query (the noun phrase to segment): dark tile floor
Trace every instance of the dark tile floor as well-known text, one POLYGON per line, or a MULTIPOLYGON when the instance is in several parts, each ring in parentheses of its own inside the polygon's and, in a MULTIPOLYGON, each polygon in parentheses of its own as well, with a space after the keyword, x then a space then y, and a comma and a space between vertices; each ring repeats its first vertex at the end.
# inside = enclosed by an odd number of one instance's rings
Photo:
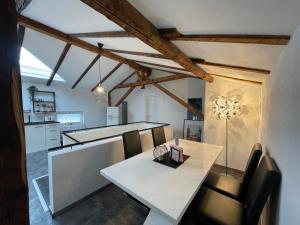
POLYGON ((147 216, 148 212, 131 200, 125 197, 122 190, 113 185, 110 185, 99 191, 89 198, 54 218, 52 218, 49 212, 44 212, 32 182, 33 179, 47 174, 47 151, 43 151, 37 153, 27 154, 27 165, 28 175, 30 206, 30 224, 33 225, 105 225, 142 225, 147 216))
MULTIPOLYGON (((114 185, 112 184, 102 189, 87 199, 81 202, 74 207, 66 211, 62 214, 54 218, 52 218, 49 212, 44 212, 32 182, 33 179, 46 175, 48 172, 47 151, 43 151, 37 153, 27 154, 27 165, 28 175, 30 206, 30 224, 33 225, 142 225, 147 216, 148 212, 144 209, 128 198, 124 196, 123 191, 114 185)), ((229 170, 229 175, 241 180, 242 174, 233 170, 229 170)), ((214 166, 212 170, 219 173, 223 173, 225 171, 223 167, 218 166, 214 166)), ((41 183, 43 187, 45 184, 44 179, 41 183)))

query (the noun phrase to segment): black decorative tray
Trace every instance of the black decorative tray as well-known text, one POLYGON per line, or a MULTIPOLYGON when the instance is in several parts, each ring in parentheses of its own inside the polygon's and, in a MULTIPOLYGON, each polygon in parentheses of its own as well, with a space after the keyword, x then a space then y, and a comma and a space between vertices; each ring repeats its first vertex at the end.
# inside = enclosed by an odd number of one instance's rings
POLYGON ((173 160, 172 159, 170 156, 170 152, 168 152, 163 155, 164 159, 161 161, 160 162, 157 158, 153 159, 153 161, 175 169, 185 162, 190 156, 183 154, 183 161, 182 163, 178 163, 173 160))

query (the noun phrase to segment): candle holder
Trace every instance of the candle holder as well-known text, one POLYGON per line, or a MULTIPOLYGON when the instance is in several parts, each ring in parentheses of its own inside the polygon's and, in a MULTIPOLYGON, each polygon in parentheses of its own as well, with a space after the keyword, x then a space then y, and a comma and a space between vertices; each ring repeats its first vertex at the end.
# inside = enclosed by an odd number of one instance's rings
POLYGON ((167 154, 168 150, 169 149, 165 146, 167 145, 161 145, 156 147, 155 147, 153 151, 153 155, 154 159, 156 159, 160 162, 164 160, 164 156, 166 152, 167 154))

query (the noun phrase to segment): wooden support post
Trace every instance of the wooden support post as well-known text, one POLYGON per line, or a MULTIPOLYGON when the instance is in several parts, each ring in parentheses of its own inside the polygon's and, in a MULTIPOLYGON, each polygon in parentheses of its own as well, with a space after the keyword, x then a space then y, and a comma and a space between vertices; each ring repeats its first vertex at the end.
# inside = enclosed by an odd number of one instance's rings
POLYGON ((47 82, 47 86, 50 86, 53 80, 55 75, 59 69, 67 54, 71 46, 71 44, 69 43, 67 43, 64 48, 59 58, 57 63, 52 71, 52 72, 48 81, 47 82))
POLYGON ((200 118, 204 119, 204 115, 198 110, 189 104, 185 102, 185 101, 178 97, 174 94, 167 90, 167 89, 156 83, 152 84, 156 87, 161 91, 166 94, 180 104, 186 108, 190 111, 192 112, 200 118))
POLYGON ((99 84, 101 84, 113 74, 122 64, 123 63, 118 63, 105 77, 94 86, 91 90, 92 93, 95 89, 96 89, 99 84))
POLYGON ((84 77, 93 66, 97 61, 100 57, 100 55, 97 55, 93 60, 84 71, 76 81, 73 85, 72 88, 73 90, 78 84, 84 77))
POLYGON ((19 61, 19 48, 17 28, 17 16, 15 0, 1 0, 0 3, 0 88, 1 92, 0 99, 0 116, 2 121, 0 128, 0 224, 7 225, 29 225, 29 213, 28 188, 26 166, 25 135, 24 130, 23 113, 20 70, 19 61))
POLYGON ((18 43, 20 50, 21 48, 22 47, 25 34, 25 27, 21 25, 19 25, 18 32, 18 43))

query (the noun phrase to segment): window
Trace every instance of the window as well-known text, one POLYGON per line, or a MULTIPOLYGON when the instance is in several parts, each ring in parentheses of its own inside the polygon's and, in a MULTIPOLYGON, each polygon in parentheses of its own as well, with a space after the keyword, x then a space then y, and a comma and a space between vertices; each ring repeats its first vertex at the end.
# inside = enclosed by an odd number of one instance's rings
MULTIPOLYGON (((43 79, 49 79, 52 70, 37 58, 29 52, 29 51, 22 47, 21 49, 20 60, 21 75, 24 76, 33 77, 43 79)), ((54 80, 58 81, 65 82, 65 80, 57 74, 54 76, 54 80)))
POLYGON ((81 123, 82 125, 83 121, 83 112, 57 112, 57 121, 61 123, 81 123))

